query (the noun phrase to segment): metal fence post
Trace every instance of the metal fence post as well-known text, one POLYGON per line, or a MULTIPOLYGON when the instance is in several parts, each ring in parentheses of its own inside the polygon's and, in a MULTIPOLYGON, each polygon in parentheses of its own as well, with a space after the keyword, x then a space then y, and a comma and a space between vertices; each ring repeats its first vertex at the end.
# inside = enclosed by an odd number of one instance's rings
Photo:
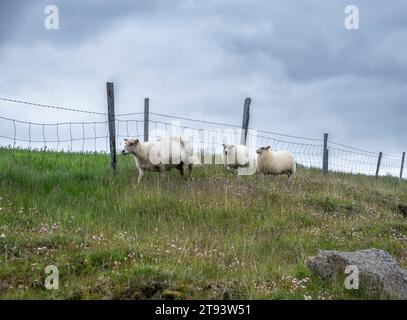
POLYGON ((149 98, 145 98, 144 103, 144 140, 146 143, 149 139, 149 98))
POLYGON ((323 164, 322 162, 323 173, 326 174, 328 173, 328 150, 327 146, 328 142, 328 133, 324 133, 324 137, 323 152, 323 164))
POLYGON ((402 180, 403 176, 403 172, 405 157, 405 152, 403 152, 402 157, 400 172, 400 180, 402 180))
POLYGON ((114 171, 116 170, 117 161, 116 154, 116 134, 115 121, 114 98, 114 86, 112 82, 107 82, 106 84, 107 92, 108 114, 109 136, 110 144, 111 164, 114 171))
POLYGON ((241 143, 242 145, 246 145, 247 136, 249 123, 250 117, 250 108, 251 100, 249 97, 245 99, 245 101, 243 111, 242 131, 241 138, 241 143))
POLYGON ((376 177, 377 179, 379 175, 379 171, 382 158, 382 152, 380 152, 378 158, 376 173, 376 177))

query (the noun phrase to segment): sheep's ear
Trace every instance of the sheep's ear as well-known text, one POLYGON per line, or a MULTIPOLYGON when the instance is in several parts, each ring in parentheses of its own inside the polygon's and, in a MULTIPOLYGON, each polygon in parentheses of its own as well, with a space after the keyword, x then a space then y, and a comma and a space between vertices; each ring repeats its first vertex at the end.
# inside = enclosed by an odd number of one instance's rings
POLYGON ((129 140, 125 138, 124 137, 124 141, 127 142, 129 140))
POLYGON ((266 150, 270 150, 271 148, 271 146, 267 146, 266 149, 266 150))
POLYGON ((133 143, 138 144, 140 143, 139 139, 135 139, 135 142, 133 143))

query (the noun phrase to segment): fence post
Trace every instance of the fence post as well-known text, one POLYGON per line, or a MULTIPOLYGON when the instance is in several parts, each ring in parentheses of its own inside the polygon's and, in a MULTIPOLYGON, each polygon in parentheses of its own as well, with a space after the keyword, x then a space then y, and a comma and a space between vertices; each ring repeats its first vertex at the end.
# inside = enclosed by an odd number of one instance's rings
POLYGON ((201 163, 204 164, 205 164, 205 153, 204 148, 201 148, 201 156, 200 154, 201 159, 201 163))
POLYGON ((382 158, 382 152, 379 152, 378 160, 377 165, 376 173, 376 177, 377 179, 379 175, 379 171, 382 158))
POLYGON ((328 142, 328 133, 324 133, 324 137, 323 152, 323 164, 322 162, 323 171, 324 175, 328 173, 328 150, 327 146, 328 142))
POLYGON ((116 134, 115 121, 114 98, 114 86, 112 82, 107 82, 106 84, 107 92, 108 114, 109 136, 110 144, 111 164, 114 171, 116 170, 117 159, 116 156, 116 134))
POLYGON ((405 157, 405 152, 403 152, 402 157, 402 159, 400 171, 400 179, 401 181, 403 176, 403 172, 405 157))
POLYGON ((149 98, 145 98, 144 103, 144 140, 146 143, 149 139, 149 98))
POLYGON ((248 96, 245 100, 243 111, 242 131, 241 138, 241 143, 242 145, 246 145, 247 136, 249 123, 250 115, 250 108, 251 100, 248 96))

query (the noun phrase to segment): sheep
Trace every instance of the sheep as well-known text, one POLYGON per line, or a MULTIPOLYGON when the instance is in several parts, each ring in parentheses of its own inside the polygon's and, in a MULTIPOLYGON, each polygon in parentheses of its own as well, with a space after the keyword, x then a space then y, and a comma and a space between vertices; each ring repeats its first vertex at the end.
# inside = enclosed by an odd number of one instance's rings
POLYGON ((258 157, 257 162, 258 169, 261 175, 264 176, 268 174, 278 175, 283 174, 287 174, 290 182, 292 182, 296 172, 296 165, 294 157, 292 153, 288 151, 272 151, 270 146, 262 147, 257 150, 258 157))
POLYGON ((245 168, 249 166, 250 159, 250 155, 248 150, 246 146, 244 145, 223 144, 223 156, 224 164, 227 170, 234 169, 245 168))
POLYGON ((140 183, 145 171, 152 171, 159 172, 162 176, 166 170, 167 171, 175 168, 179 170, 181 177, 184 177, 184 165, 187 165, 189 170, 189 178, 192 178, 192 167, 200 165, 199 161, 193 153, 193 146, 180 137, 173 137, 169 138, 161 138, 156 142, 140 142, 139 139, 125 139, 125 145, 122 151, 122 155, 133 154, 135 158, 136 166, 139 172, 138 180, 138 184, 140 183))

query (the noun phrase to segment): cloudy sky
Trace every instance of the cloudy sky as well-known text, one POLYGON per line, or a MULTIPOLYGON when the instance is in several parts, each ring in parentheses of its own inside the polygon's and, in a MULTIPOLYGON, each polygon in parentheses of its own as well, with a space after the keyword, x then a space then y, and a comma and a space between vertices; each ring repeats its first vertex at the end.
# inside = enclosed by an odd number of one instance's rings
MULTIPOLYGON (((102 112, 106 110, 105 81, 114 81, 117 113, 142 111, 144 97, 151 97, 151 111, 240 125, 243 102, 246 97, 252 97, 251 127, 307 137, 322 137, 323 132, 329 132, 332 140, 364 149, 397 154, 407 149, 407 4, 405 0, 384 1, 380 0, 275 0, 235 1, 219 0, 138 0, 134 1, 80 0, 55 0, 51 1, 11 0, 0 3, 0 96, 49 104, 78 107, 102 112), (359 6, 360 30, 347 30, 344 25, 345 7, 350 4, 359 6), (58 5, 60 18, 59 30, 48 30, 44 27, 45 7, 50 4, 58 5)), ((46 122, 99 119, 103 117, 42 109, 0 101, 0 115, 24 120, 46 122)))

